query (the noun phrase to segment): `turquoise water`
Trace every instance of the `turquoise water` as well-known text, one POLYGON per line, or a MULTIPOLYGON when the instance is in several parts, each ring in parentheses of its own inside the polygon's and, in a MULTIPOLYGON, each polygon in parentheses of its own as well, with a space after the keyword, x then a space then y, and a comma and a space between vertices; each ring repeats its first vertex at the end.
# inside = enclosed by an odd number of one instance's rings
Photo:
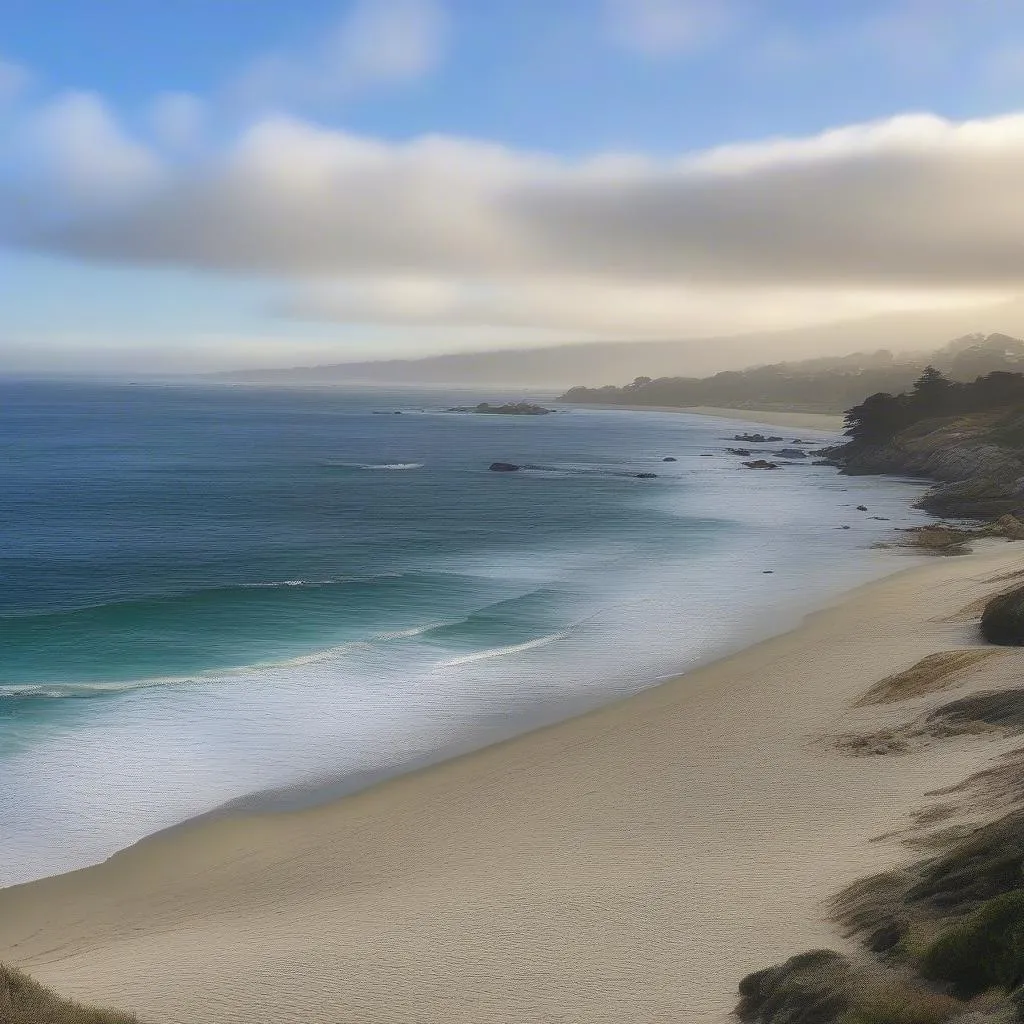
POLYGON ((675 414, 568 409, 549 417, 483 417, 443 413, 475 395, 10 381, 0 384, 0 774, 0 885, 93 862, 153 831, 256 791, 327 792, 591 706, 790 624, 812 604, 898 564, 869 546, 894 526, 919 517, 908 508, 920 485, 892 480, 839 477, 831 468, 800 465, 767 475, 738 470, 725 439, 748 425, 675 414), (533 466, 518 474, 489 473, 495 459, 533 466))

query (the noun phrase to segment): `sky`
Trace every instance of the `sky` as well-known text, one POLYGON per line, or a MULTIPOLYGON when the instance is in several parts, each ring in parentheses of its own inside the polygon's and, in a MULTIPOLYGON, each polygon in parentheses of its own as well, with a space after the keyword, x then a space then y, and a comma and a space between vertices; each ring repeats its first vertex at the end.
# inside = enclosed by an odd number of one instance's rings
POLYGON ((1024 293, 1024 3, 1019 0, 442 0, 174 0, 4 0, 0 30, 0 370, 181 370, 302 364, 589 340, 692 338, 803 325, 883 312, 990 304, 1024 293))

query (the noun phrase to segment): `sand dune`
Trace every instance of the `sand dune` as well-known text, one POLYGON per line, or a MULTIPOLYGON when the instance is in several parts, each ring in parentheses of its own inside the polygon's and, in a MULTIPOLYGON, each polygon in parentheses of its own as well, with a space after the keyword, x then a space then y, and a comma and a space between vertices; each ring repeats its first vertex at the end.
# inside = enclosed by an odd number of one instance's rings
POLYGON ((992 577, 1021 567, 1024 552, 995 542, 973 556, 933 561, 866 588, 808 620, 800 629, 617 704, 302 813, 212 819, 147 840, 98 867, 0 892, 0 955, 68 995, 131 1009, 160 1024, 544 1022, 591 1024, 725 1022, 741 975, 811 946, 843 944, 825 918, 823 901, 847 882, 909 855, 895 839, 872 841, 899 826, 931 790, 957 782, 1006 746, 1003 740, 973 736, 927 747, 901 759, 848 757, 820 738, 893 715, 890 705, 849 710, 870 686, 933 652, 975 644, 972 624, 949 617, 993 588, 992 577))

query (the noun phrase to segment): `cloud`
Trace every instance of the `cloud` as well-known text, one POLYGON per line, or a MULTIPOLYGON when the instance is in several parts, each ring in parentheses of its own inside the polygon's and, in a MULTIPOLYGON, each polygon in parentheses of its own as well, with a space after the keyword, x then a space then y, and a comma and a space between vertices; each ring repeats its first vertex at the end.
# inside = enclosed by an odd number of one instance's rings
POLYGON ((136 198, 161 179, 160 161, 142 145, 128 136, 100 98, 92 93, 70 92, 58 96, 37 111, 33 119, 11 144, 32 176, 30 198, 34 195, 36 208, 26 207, 22 213, 29 220, 64 209, 70 217, 89 215, 97 204, 106 210, 108 201, 126 202, 136 198))
POLYGON ((24 66, 15 62, 0 57, 0 104, 6 103, 18 97, 27 87, 33 79, 32 73, 24 66))
POLYGON ((580 278, 525 275, 496 282, 422 277, 402 277, 354 280, 342 284, 326 283, 299 286, 274 311, 287 317, 350 324, 465 327, 480 329, 507 327, 596 338, 673 337, 684 326, 688 333, 781 329, 809 322, 824 322, 887 312, 987 304, 1003 298, 1002 293, 952 291, 938 297, 929 291, 895 290, 878 292, 839 288, 759 287, 681 287, 677 285, 618 282, 580 278))
POLYGON ((182 150, 194 147, 201 141, 207 117, 207 104, 192 93, 170 92, 161 94, 153 101, 149 112, 151 124, 158 140, 165 145, 173 149, 182 150))
POLYGON ((625 48, 650 57, 663 57, 696 51, 721 39, 734 26, 739 14, 732 0, 605 0, 605 20, 610 40, 625 48))
POLYGON ((38 149, 32 180, 0 181, 0 243, 96 261, 169 266, 276 279, 292 290, 278 313, 346 322, 512 326, 608 335, 665 334, 690 326, 786 324, 889 309, 992 300, 1024 286, 1024 209, 1019 202, 1024 156, 1024 114, 957 123, 930 115, 908 115, 797 138, 722 147, 662 160, 613 153, 573 162, 474 140, 435 136, 390 143, 282 117, 264 118, 227 148, 179 166, 162 162, 123 132, 96 98, 73 93, 42 111, 32 133, 38 149))
POLYGON ((256 60, 230 85, 229 92, 246 103, 273 105, 290 102, 321 104, 344 100, 372 88, 415 81, 434 70, 441 61, 447 41, 447 17, 438 0, 356 0, 343 19, 328 32, 323 40, 308 52, 299 54, 270 54, 256 60))

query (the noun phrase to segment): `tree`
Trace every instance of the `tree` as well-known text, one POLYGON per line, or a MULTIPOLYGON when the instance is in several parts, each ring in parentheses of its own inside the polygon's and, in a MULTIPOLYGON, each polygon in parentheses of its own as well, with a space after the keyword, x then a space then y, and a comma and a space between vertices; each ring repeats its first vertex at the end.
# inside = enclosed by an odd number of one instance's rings
POLYGON ((919 418, 942 415, 950 411, 953 388, 952 382, 933 366, 929 364, 914 384, 910 396, 910 400, 916 408, 919 418))
POLYGON ((855 443, 877 443, 886 441, 908 425, 911 418, 906 395, 894 396, 885 392, 879 392, 868 397, 863 403, 848 410, 845 419, 845 432, 855 443))

